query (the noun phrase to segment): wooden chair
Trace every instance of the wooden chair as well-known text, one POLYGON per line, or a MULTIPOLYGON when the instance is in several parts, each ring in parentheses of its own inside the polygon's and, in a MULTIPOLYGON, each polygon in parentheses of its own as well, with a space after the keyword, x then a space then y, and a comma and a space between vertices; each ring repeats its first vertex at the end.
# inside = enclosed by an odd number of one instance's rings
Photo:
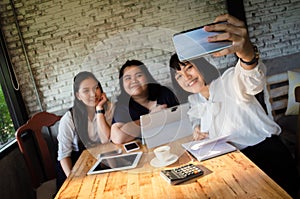
POLYGON ((284 114, 287 108, 288 100, 288 92, 289 88, 288 79, 288 74, 289 73, 285 72, 283 73, 277 74, 270 76, 267 77, 267 85, 270 99, 272 116, 273 116, 275 121, 277 121, 280 117, 284 116, 284 114))
MULTIPOLYGON (((297 167, 299 177, 300 175, 300 108, 299 106, 299 110, 297 124, 296 143, 296 151, 295 155, 297 167)), ((295 88, 295 98, 296 102, 300 102, 300 86, 299 86, 295 88)))
POLYGON ((43 137, 42 128, 44 131, 44 127, 48 127, 48 132, 50 127, 60 120, 61 116, 46 112, 40 112, 33 115, 32 118, 27 121, 27 123, 18 128, 15 134, 20 150, 23 155, 30 174, 32 186, 36 193, 36 198, 51 198, 55 195, 56 189, 56 171, 55 164, 56 160, 54 160, 49 150, 49 143, 48 145, 44 136, 43 137))

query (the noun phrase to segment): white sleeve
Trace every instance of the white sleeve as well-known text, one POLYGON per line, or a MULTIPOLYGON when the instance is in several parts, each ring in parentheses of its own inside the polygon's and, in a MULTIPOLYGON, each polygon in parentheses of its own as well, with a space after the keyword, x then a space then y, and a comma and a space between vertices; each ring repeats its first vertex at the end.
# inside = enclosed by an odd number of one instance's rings
POLYGON ((198 102, 199 98, 198 100, 198 94, 193 94, 189 96, 188 99, 190 106, 190 110, 188 112, 188 116, 190 121, 192 125, 192 128, 195 129, 195 127, 200 125, 201 124, 201 120, 200 117, 197 117, 198 114, 193 112, 197 110, 197 109, 193 108, 198 105, 199 101, 198 102))
POLYGON ((72 146, 76 143, 77 139, 75 137, 75 127, 73 121, 72 116, 70 111, 67 111, 63 116, 60 121, 59 126, 58 134, 57 138, 58 142, 58 158, 57 156, 58 161, 66 157, 71 157, 72 150, 73 150, 72 146))
POLYGON ((240 64, 240 60, 239 60, 234 70, 234 76, 233 80, 234 86, 240 99, 247 101, 251 98, 251 96, 255 95, 263 90, 265 86, 266 82, 265 72, 266 70, 265 66, 259 59, 259 62, 256 67, 251 70, 245 70, 240 64))

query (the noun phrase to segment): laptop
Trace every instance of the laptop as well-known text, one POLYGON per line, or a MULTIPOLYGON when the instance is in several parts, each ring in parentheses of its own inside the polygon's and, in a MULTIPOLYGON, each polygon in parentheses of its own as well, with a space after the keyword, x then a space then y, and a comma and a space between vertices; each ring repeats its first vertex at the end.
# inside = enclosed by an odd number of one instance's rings
POLYGON ((145 144, 149 148, 153 148, 164 144, 169 143, 184 137, 192 135, 193 132, 191 123, 189 120, 187 113, 189 109, 189 104, 185 103, 180 105, 165 109, 161 110, 161 111, 140 116, 141 130, 142 143, 145 144))

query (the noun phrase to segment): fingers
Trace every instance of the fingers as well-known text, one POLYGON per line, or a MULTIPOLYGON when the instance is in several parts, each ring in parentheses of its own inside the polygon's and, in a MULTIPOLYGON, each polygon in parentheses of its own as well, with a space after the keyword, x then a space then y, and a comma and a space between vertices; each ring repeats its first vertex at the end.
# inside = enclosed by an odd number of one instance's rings
POLYGON ((230 40, 234 40, 239 37, 236 36, 242 37, 247 36, 247 30, 243 27, 234 26, 234 25, 227 23, 222 23, 220 24, 216 24, 208 26, 205 26, 204 29, 205 30, 209 32, 218 32, 221 34, 217 34, 208 38, 212 41, 230 40))
POLYGON ((103 100, 107 101, 108 100, 106 95, 107 94, 103 92, 101 98, 101 102, 103 100))
POLYGON ((208 137, 208 134, 206 133, 202 133, 196 132, 198 133, 194 132, 193 137, 194 140, 200 140, 204 139, 208 137))
POLYGON ((224 49, 223 50, 212 53, 213 56, 218 57, 226 55, 235 53, 239 51, 239 50, 243 48, 242 43, 240 42, 233 42, 232 46, 228 48, 224 49))
POLYGON ((225 22, 225 21, 238 27, 245 27, 245 23, 242 21, 228 14, 223 14, 225 15, 221 15, 217 16, 214 22, 216 23, 219 22, 225 22))
POLYGON ((157 112, 166 108, 167 108, 167 104, 163 104, 161 105, 157 105, 151 109, 150 110, 151 113, 156 112, 157 112))
POLYGON ((203 27, 205 28, 203 29, 209 32, 220 32, 220 34, 217 34, 208 38, 210 42, 226 40, 235 41, 241 40, 243 37, 247 37, 247 30, 245 27, 243 22, 238 20, 234 18, 234 20, 237 20, 237 22, 233 23, 227 22, 223 23, 219 23, 203 27))
POLYGON ((162 110, 163 109, 167 108, 167 104, 161 104, 163 105, 158 105, 158 108, 159 106, 162 110))
POLYGON ((230 24, 225 22, 223 23, 218 23, 204 26, 204 30, 208 31, 209 32, 214 32, 212 31, 219 32, 227 32, 230 26, 230 24))
POLYGON ((221 33, 207 38, 209 42, 226 41, 232 41, 232 45, 230 47, 217 52, 213 53, 213 56, 218 57, 223 56, 229 54, 236 53, 239 57, 249 53, 252 49, 252 45, 249 38, 247 30, 245 26, 244 22, 230 15, 226 14, 225 15, 221 15, 216 18, 215 22, 223 22, 225 23, 220 23, 214 24, 207 26, 204 27, 205 30, 211 32, 221 32, 221 33))
POLYGON ((193 140, 200 140, 204 139, 208 137, 208 133, 205 133, 201 132, 199 127, 197 127, 194 129, 193 136, 193 140))
POLYGON ((108 99, 105 93, 103 92, 97 105, 95 105, 99 108, 103 108, 103 106, 108 100, 108 99))

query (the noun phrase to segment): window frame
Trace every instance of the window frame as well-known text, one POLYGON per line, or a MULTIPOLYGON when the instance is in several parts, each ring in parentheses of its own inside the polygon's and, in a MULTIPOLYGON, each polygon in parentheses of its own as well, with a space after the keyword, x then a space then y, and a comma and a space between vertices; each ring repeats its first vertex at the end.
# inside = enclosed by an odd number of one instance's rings
MULTIPOLYGON (((14 127, 16 129, 26 122, 28 119, 28 115, 26 111, 26 109, 20 90, 15 90, 13 86, 13 82, 12 81, 16 82, 16 78, 13 73, 9 73, 13 69, 7 49, 3 33, 0 30, 0 82, 5 99, 8 109, 9 110, 14 127)), ((8 144, 1 149, 0 150, 0 159, 6 155, 8 153, 14 148, 17 146, 16 141, 14 138, 13 140, 7 143, 8 144)))

